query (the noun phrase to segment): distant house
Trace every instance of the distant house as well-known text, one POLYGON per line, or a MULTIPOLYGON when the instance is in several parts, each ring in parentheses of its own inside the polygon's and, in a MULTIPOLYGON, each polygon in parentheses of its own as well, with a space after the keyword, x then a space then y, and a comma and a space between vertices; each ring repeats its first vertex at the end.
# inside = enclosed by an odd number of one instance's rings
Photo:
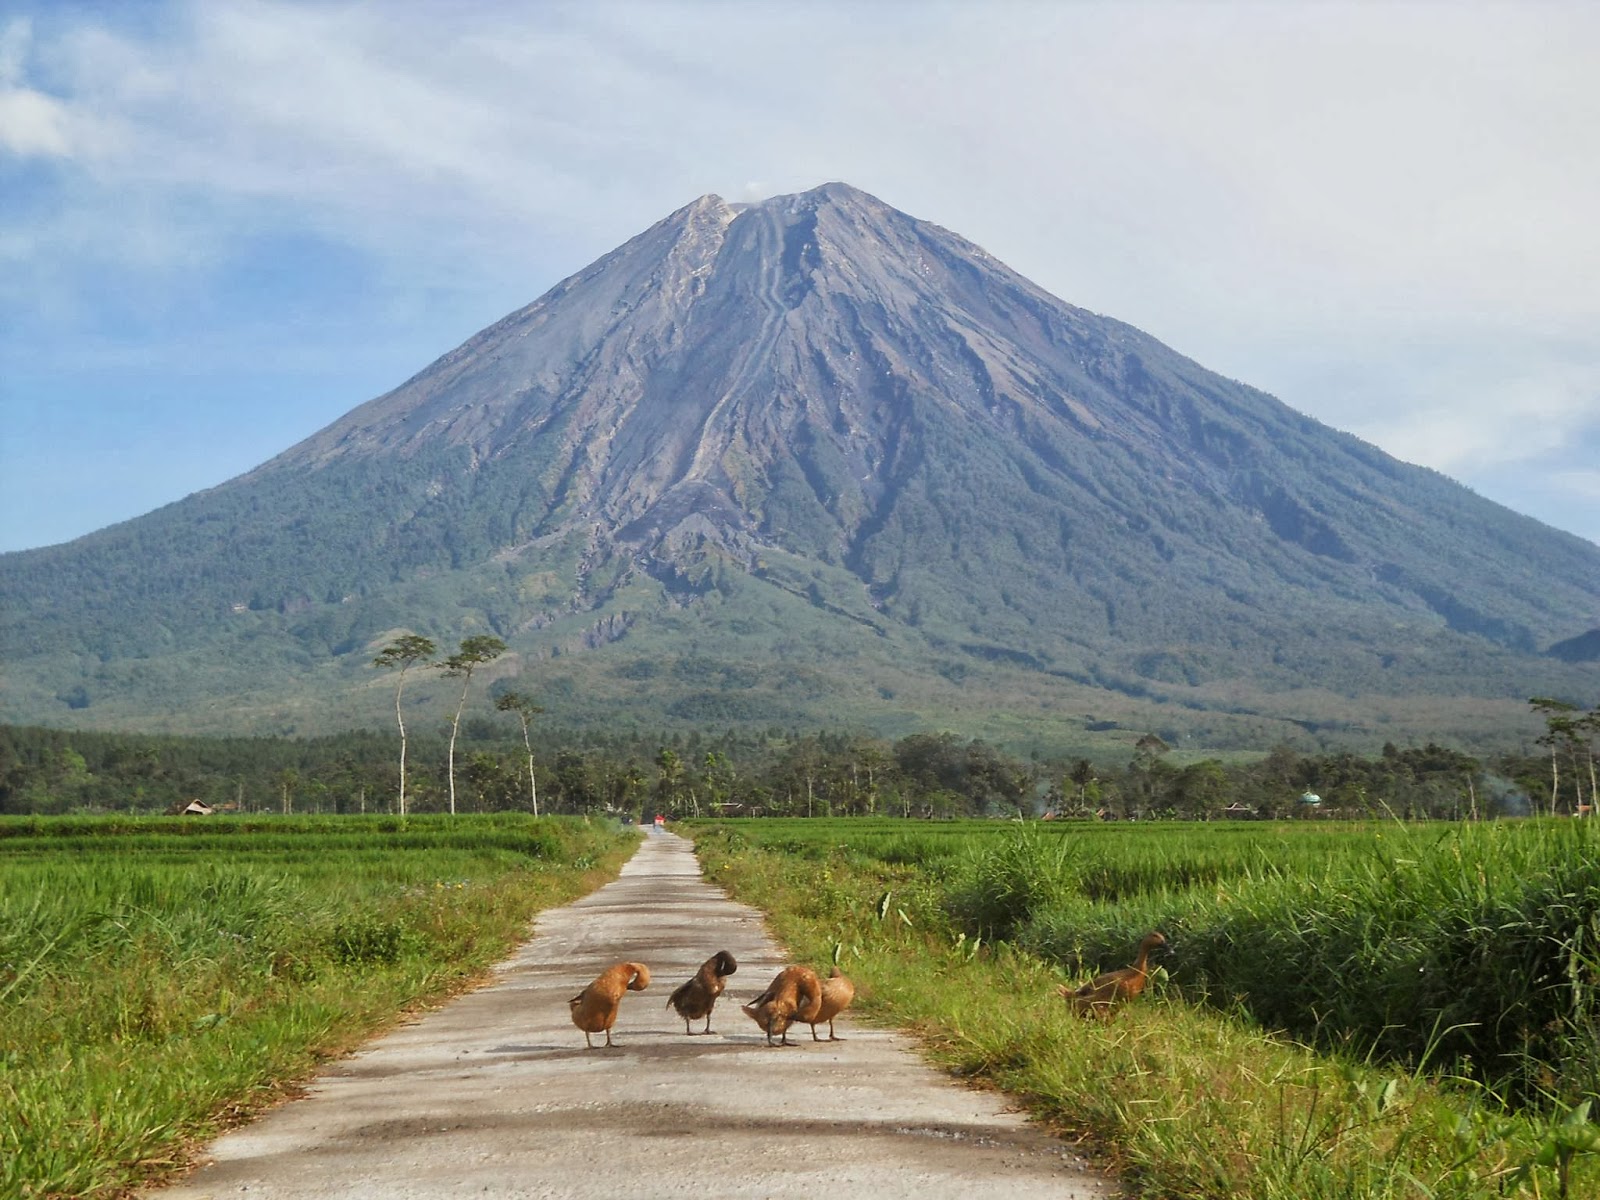
POLYGON ((1315 807, 1320 806, 1323 802, 1321 797, 1317 794, 1308 790, 1299 797, 1298 802, 1302 805, 1310 807, 1315 807))
POLYGON ((186 803, 181 801, 174 804, 166 810, 166 815, 212 815, 215 810, 210 806, 198 800, 192 800, 186 803))
POLYGON ((1253 820, 1259 818, 1259 814, 1256 810, 1236 801, 1222 810, 1221 816, 1228 819, 1241 820, 1253 820))

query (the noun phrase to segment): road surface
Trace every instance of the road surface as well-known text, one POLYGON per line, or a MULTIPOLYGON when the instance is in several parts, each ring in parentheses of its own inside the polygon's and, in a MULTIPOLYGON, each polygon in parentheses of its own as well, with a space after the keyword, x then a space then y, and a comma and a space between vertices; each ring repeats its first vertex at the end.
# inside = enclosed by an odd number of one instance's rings
POLYGON ((1061 1143, 1006 1109, 1001 1097, 961 1086, 921 1063, 901 1036, 839 1020, 840 1042, 813 1044, 808 1026, 797 1026, 799 1046, 773 1048, 738 1006, 761 991, 784 962, 756 912, 703 881, 687 840, 654 831, 613 883, 581 900, 539 916, 533 938, 497 969, 496 980, 330 1066, 308 1093, 213 1143, 205 1165, 177 1185, 149 1192, 150 1200, 367 1198, 520 1197, 654 1197, 822 1199, 1108 1197, 1115 1191, 1061 1143), (614 1031, 617 1048, 587 1050, 565 1002, 605 967, 618 961, 642 961, 653 969, 650 989, 625 995, 614 1031), (716 1008, 711 1036, 685 1036, 683 1021, 664 1007, 670 991, 719 948, 733 952, 740 966, 716 1008))

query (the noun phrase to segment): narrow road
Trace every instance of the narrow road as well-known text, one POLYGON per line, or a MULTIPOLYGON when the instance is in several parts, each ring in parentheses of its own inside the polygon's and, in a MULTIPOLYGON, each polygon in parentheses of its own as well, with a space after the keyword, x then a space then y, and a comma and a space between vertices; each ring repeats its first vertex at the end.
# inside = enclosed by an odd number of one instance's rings
POLYGON ((155 1200, 225 1197, 277 1198, 594 1197, 906 1198, 973 1197, 1107 1197, 1114 1191, 1059 1142, 1005 1109, 1000 1097, 957 1085, 921 1063, 900 1036, 839 1021, 839 1042, 814 1044, 805 1025, 794 1048, 774 1048, 737 1006, 763 989, 783 963, 758 914, 702 880, 688 841, 654 832, 613 883, 574 904, 541 915, 533 938, 499 968, 499 979, 332 1065, 304 1097, 215 1142, 207 1165, 176 1186, 148 1193, 155 1200), (617 1048, 585 1050, 583 1034, 570 1023, 566 1001, 604 967, 627 959, 652 967, 652 986, 624 998, 614 1032, 617 1048), (730 949, 740 964, 716 1010, 711 1036, 685 1036, 682 1019, 664 1007, 669 992, 718 949, 730 949))

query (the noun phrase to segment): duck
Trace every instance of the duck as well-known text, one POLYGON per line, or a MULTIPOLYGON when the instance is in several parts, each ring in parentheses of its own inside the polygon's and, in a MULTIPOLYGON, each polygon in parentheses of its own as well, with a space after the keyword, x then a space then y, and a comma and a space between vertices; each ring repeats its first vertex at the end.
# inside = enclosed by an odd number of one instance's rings
POLYGON ((1103 1018, 1109 1017, 1117 1006, 1140 995, 1147 984, 1149 959, 1152 952, 1166 948, 1168 944, 1164 934, 1153 930, 1140 941, 1136 960, 1131 966, 1103 973, 1076 989, 1063 985, 1057 989, 1073 1012, 1081 1016, 1103 1018))
POLYGON ((742 1006, 742 1010, 767 1034, 767 1043, 772 1046, 774 1034, 781 1036, 778 1045, 795 1045, 787 1040, 787 1031, 795 1020, 810 1022, 816 1020, 822 1004, 822 982, 813 968, 801 965, 783 967, 764 993, 742 1006))
POLYGON ((730 952, 722 949, 706 961, 693 977, 673 991, 667 1001, 667 1006, 675 1009, 685 1021, 685 1033, 691 1035, 695 1033, 690 1027, 690 1022, 704 1017, 705 1027, 702 1033, 711 1034, 711 1014, 717 999, 726 988, 725 977, 736 972, 738 963, 730 952))
POLYGON ((614 1047, 611 1031, 617 1016, 620 1001, 626 991, 641 991, 647 989, 651 978, 648 966, 635 962, 622 962, 608 968, 569 1001, 570 1014, 574 1024, 585 1033, 586 1048, 594 1049, 590 1034, 604 1032, 606 1036, 605 1047, 614 1047))
POLYGON ((822 1041, 817 1033, 817 1024, 828 1022, 830 1032, 829 1041, 842 1040, 834 1032, 833 1020, 847 1008, 854 999, 855 989, 853 982, 835 964, 828 978, 821 980, 822 997, 820 1006, 814 1019, 809 1020, 814 1041, 822 1041))

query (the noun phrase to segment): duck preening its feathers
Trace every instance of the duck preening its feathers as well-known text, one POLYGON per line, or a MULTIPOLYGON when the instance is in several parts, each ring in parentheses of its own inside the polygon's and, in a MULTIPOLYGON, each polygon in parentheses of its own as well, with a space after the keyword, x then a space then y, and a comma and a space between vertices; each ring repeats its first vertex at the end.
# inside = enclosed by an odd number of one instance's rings
POLYGON ((685 982, 672 992, 666 1006, 674 1008, 685 1021, 685 1032, 692 1035, 689 1022, 703 1018, 705 1022, 703 1033, 711 1033, 710 1020, 715 1003, 726 987, 725 977, 736 972, 737 964, 733 954, 723 949, 710 958, 700 967, 695 976, 685 982))
POLYGON ((641 991, 649 987, 650 969, 642 963, 624 962, 615 965, 602 972, 595 980, 569 1001, 572 1022, 585 1033, 586 1046, 593 1048, 590 1034, 602 1032, 606 1034, 605 1046, 612 1047, 611 1029, 616 1019, 620 1001, 626 990, 641 991))
POLYGON ((775 1034, 780 1036, 779 1045, 793 1045, 787 1041, 787 1030, 795 1020, 809 1023, 817 1020, 823 1001, 822 982, 813 969, 803 966, 789 966, 782 969, 765 992, 741 1008, 766 1034, 770 1045, 775 1034))

